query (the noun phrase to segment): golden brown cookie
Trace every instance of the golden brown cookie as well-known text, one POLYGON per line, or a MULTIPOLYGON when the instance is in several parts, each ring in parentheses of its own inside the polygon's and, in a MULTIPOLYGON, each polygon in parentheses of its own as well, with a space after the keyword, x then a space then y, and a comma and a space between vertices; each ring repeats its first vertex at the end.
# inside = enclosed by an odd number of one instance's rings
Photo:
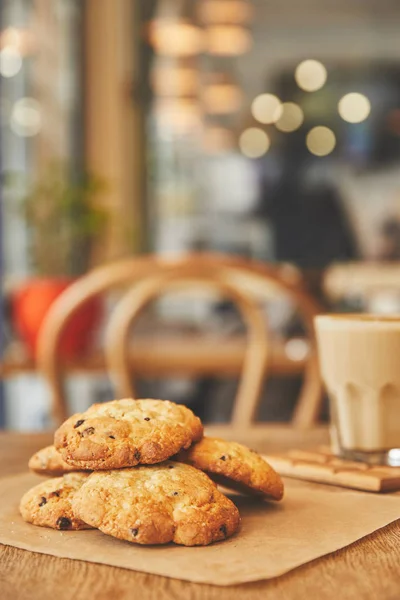
POLYGON ((275 471, 259 454, 243 445, 215 438, 205 437, 200 442, 193 445, 187 450, 180 452, 175 460, 182 461, 206 472, 215 482, 226 487, 245 493, 255 494, 269 499, 282 500, 284 488, 281 478, 275 471))
POLYGON ((53 477, 58 477, 69 472, 76 471, 75 467, 70 465, 64 461, 60 453, 56 450, 54 446, 47 446, 34 454, 30 459, 28 465, 31 471, 35 472, 36 474, 53 477))
POLYGON ((122 468, 141 464, 153 464, 164 461, 182 449, 190 446, 192 442, 201 439, 203 432, 201 421, 187 407, 168 401, 147 399, 141 400, 123 399, 101 404, 95 404, 85 412, 71 417, 55 432, 55 446, 66 462, 78 469, 101 470, 122 468))
POLYGON ((164 544, 172 541, 186 546, 205 545, 224 539, 234 534, 240 523, 239 512, 235 505, 217 489, 216 485, 202 472, 190 466, 170 461, 161 464, 113 471, 93 472, 73 499, 73 510, 81 519, 109 535, 138 544, 164 544))
POLYGON ((35 525, 48 527, 61 530, 68 530, 89 529, 92 527, 75 516, 71 504, 72 499, 74 495, 80 488, 90 474, 84 473, 70 473, 59 478, 55 478, 42 482, 25 493, 20 503, 20 511, 24 520, 35 525))

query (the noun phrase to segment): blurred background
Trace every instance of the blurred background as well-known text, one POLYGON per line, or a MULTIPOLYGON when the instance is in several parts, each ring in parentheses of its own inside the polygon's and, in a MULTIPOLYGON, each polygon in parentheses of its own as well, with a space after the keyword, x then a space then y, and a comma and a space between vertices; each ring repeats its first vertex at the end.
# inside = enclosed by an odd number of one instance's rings
MULTIPOLYGON (((7 428, 40 429, 49 425, 49 393, 36 369, 36 343, 41 324, 51 302, 75 280, 95 267, 148 253, 220 252, 275 267, 299 284, 322 310, 400 313, 400 6, 397 0, 282 0, 273 3, 266 0, 0 0, 0 63, 1 239, 2 299, 0 425, 7 428)), ((244 329, 230 302, 195 297, 191 302, 169 299, 156 305, 142 320, 143 335, 157 327, 192 332, 217 330, 222 338, 242 334, 244 329)), ((140 379, 140 394, 185 401, 209 420, 222 420, 228 417, 236 378, 181 377, 140 379)), ((288 360, 304 361, 310 348, 292 300, 272 295, 264 306, 269 327, 282 342, 288 360)), ((300 372, 269 377, 259 413, 263 420, 289 420, 303 379, 300 372)), ((113 397, 113 388, 102 367, 82 369, 68 379, 68 398, 73 410, 113 397)), ((104 323, 116 300, 111 294, 92 305, 71 338, 92 336, 76 349, 72 340, 67 353, 77 362, 103 345, 104 323)))

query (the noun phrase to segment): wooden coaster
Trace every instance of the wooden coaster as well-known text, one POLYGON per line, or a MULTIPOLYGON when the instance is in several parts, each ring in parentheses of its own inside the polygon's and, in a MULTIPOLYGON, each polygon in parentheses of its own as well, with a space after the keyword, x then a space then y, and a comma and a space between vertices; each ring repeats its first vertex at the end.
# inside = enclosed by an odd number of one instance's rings
POLYGON ((265 455, 265 459, 282 475, 299 479, 373 492, 383 492, 400 490, 400 467, 380 466, 370 466, 364 463, 341 459, 332 454, 328 447, 321 447, 312 451, 292 450, 283 454, 265 455))

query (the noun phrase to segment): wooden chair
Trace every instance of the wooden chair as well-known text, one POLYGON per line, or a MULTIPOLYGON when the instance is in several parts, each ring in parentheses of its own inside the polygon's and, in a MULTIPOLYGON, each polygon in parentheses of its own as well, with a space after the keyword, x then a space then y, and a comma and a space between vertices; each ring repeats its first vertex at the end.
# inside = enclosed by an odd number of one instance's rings
POLYGON ((196 277, 189 271, 179 268, 164 275, 149 277, 126 293, 114 311, 109 323, 106 339, 106 352, 109 371, 114 380, 118 397, 135 397, 129 349, 130 329, 134 322, 148 303, 170 289, 177 290, 187 287, 205 287, 216 289, 232 300, 239 310, 248 330, 248 341, 238 390, 234 405, 232 423, 248 426, 253 420, 255 415, 263 385, 266 362, 268 357, 267 333, 265 319, 262 311, 251 297, 237 286, 226 281, 218 270, 206 273, 198 272, 196 277))
POLYGON ((209 253, 180 256, 148 256, 121 260, 95 269, 72 284, 53 304, 40 331, 38 346, 38 366, 51 388, 52 415, 57 423, 67 417, 67 408, 63 385, 63 366, 57 352, 62 333, 69 319, 82 304, 90 298, 116 287, 137 284, 150 277, 174 275, 179 271, 182 277, 199 277, 203 280, 211 275, 223 282, 219 288, 236 300, 243 315, 250 305, 250 297, 262 299, 271 295, 271 289, 274 293, 286 294, 298 308, 308 331, 310 342, 310 350, 304 373, 304 382, 293 420, 293 425, 301 428, 307 427, 315 422, 319 414, 322 391, 317 362, 313 326, 313 317, 320 312, 318 304, 307 292, 302 285, 301 274, 294 268, 285 266, 277 267, 240 258, 209 253), (246 300, 237 300, 234 289, 246 289, 246 300))

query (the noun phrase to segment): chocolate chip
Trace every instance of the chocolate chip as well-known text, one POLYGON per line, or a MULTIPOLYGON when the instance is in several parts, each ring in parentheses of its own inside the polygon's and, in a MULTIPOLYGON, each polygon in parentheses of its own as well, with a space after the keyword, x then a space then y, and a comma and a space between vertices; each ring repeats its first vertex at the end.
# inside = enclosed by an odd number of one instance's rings
POLYGON ((115 436, 111 435, 109 435, 109 438, 114 439, 115 439, 115 436))
POLYGON ((50 495, 50 497, 59 497, 60 495, 61 490, 56 490, 58 491, 53 491, 50 495))
POLYGON ((150 418, 149 417, 145 417, 144 420, 146 421, 150 421, 150 418))
POLYGON ((177 490, 176 492, 175 490, 173 493, 173 496, 177 496, 178 494, 177 490))
POLYGON ((141 457, 141 454, 139 450, 135 450, 134 455, 135 460, 139 461, 141 457))
POLYGON ((56 525, 60 530, 64 530, 68 529, 71 525, 71 522, 68 518, 64 517, 59 517, 57 520, 56 525))
POLYGON ((81 433, 82 438, 83 437, 88 437, 94 434, 95 432, 95 431, 94 427, 90 427, 86 429, 81 433))
POLYGON ((39 507, 40 507, 46 504, 47 502, 46 498, 45 497, 41 497, 41 502, 40 500, 39 507))
POLYGON ((223 455, 219 458, 221 459, 219 460, 226 461, 227 457, 224 455, 223 455))
POLYGON ((220 530, 226 538, 227 535, 227 528, 225 524, 220 527, 220 530))
POLYGON ((174 467, 174 465, 168 465, 169 470, 170 469, 173 469, 174 467))
POLYGON ((136 537, 138 534, 139 530, 138 528, 135 528, 131 529, 131 532, 134 537, 136 537))
POLYGON ((81 419, 83 420, 79 420, 75 423, 74 428, 76 428, 82 425, 85 421, 86 420, 81 419))

